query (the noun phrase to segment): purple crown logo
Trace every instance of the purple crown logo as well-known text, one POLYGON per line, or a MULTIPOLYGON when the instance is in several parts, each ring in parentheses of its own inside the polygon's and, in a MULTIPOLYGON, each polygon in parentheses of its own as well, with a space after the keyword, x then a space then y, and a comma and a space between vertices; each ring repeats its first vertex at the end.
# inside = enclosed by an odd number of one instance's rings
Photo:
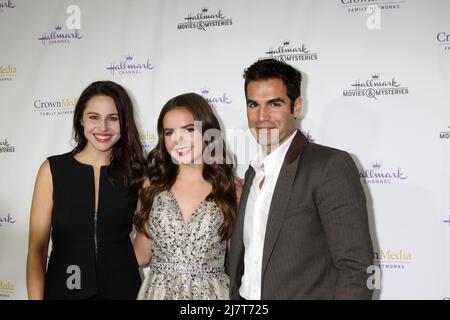
POLYGON ((201 91, 201 93, 205 95, 209 94, 209 89, 207 88, 202 88, 201 91))
POLYGON ((377 73, 375 73, 371 75, 372 79, 377 80, 379 79, 379 74, 377 73))
POLYGON ((208 12, 208 8, 206 7, 202 7, 201 9, 203 13, 204 13, 208 12))
POLYGON ((375 161, 372 165, 372 166, 374 169, 378 169, 381 168, 381 163, 380 163, 377 161, 375 161))
POLYGON ((283 45, 286 46, 287 46, 291 43, 290 42, 289 40, 285 40, 284 42, 283 40, 283 45))
POLYGON ((56 25, 55 28, 56 31, 60 31, 62 29, 62 25, 56 25))
POLYGON ((133 60, 133 55, 129 54, 125 56, 125 58, 128 62, 129 61, 133 60))

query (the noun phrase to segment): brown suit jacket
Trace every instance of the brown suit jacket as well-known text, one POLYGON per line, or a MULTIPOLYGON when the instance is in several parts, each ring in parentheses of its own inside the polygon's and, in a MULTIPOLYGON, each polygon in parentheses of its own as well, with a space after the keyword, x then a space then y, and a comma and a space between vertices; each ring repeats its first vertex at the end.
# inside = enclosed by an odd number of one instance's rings
MULTIPOLYGON (((302 132, 298 131, 289 148, 281 168, 272 199, 267 222, 263 253, 261 287, 261 299, 370 299, 372 294, 366 284, 368 276, 366 270, 373 262, 373 249, 369 230, 365 196, 361 184, 357 168, 348 153, 308 142, 302 132)), ((244 258, 243 227, 246 206, 250 188, 256 171, 250 166, 245 175, 245 181, 231 243, 229 270, 231 281, 231 299, 239 299, 239 289, 244 269, 244 258)))

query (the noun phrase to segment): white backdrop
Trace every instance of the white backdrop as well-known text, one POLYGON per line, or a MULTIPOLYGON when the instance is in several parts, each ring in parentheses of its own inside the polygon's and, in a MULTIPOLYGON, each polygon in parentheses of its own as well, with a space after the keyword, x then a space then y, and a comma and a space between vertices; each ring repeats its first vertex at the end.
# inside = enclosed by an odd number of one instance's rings
POLYGON ((302 71, 304 78, 302 86, 303 109, 299 126, 315 142, 349 151, 357 163, 368 200, 372 236, 375 247, 374 257, 381 268, 382 280, 376 299, 443 299, 450 297, 450 169, 450 107, 448 97, 450 86, 450 0, 365 1, 361 0, 282 0, 274 1, 202 0, 135 0, 131 1, 83 0, 0 1, 0 299, 26 299, 25 272, 30 204, 37 169, 47 156, 68 152, 72 147, 72 114, 77 97, 91 81, 109 79, 126 86, 136 105, 136 115, 147 152, 154 146, 156 135, 156 120, 163 103, 177 94, 192 91, 202 94, 212 103, 226 130, 229 144, 239 163, 237 173, 242 177, 254 152, 254 141, 248 144, 245 137, 246 121, 242 74, 244 69, 258 59, 271 56, 285 60, 302 71), (378 5, 373 10, 367 4, 378 5))

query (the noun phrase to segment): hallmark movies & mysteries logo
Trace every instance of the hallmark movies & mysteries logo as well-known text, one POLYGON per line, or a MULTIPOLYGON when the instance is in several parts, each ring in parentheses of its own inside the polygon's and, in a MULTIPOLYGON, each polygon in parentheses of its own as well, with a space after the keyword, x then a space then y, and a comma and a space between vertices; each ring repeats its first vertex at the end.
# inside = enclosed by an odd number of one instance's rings
POLYGON ((449 125, 448 129, 446 129, 440 132, 439 134, 439 138, 442 140, 449 140, 450 138, 450 127, 449 125))
POLYGON ((259 60, 268 59, 275 59, 279 61, 285 62, 302 61, 310 61, 318 59, 318 53, 314 52, 307 48, 305 44, 297 45, 291 44, 291 40, 285 40, 279 45, 275 47, 271 47, 265 52, 265 56, 260 58, 259 60))
POLYGON ((227 27, 232 25, 232 19, 224 15, 221 10, 215 11, 209 11, 209 8, 203 7, 200 12, 194 13, 189 13, 184 19, 185 21, 177 24, 177 30, 183 30, 194 29, 206 31, 211 28, 227 27))
POLYGON ((366 81, 357 80, 351 85, 352 89, 343 90, 343 97, 364 97, 376 99, 381 96, 404 95, 409 93, 408 87, 400 85, 394 77, 388 80, 381 80, 379 73, 374 73, 366 81))
POLYGON ((11 153, 15 152, 15 147, 11 145, 10 144, 7 138, 3 139, 0 139, 0 153, 11 153))

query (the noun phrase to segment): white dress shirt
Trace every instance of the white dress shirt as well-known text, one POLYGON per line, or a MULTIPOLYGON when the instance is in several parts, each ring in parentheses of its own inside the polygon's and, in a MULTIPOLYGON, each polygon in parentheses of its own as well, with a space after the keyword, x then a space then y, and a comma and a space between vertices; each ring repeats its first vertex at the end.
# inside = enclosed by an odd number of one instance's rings
POLYGON ((245 250, 244 257, 244 273, 241 280, 241 285, 239 289, 240 296, 248 300, 261 300, 262 262, 265 233, 268 216, 273 194, 280 170, 287 152, 296 132, 296 131, 277 148, 265 157, 260 148, 258 155, 250 164, 255 169, 255 176, 251 185, 246 206, 243 231, 243 237, 245 250), (260 183, 264 180, 263 184, 260 190, 260 183))

